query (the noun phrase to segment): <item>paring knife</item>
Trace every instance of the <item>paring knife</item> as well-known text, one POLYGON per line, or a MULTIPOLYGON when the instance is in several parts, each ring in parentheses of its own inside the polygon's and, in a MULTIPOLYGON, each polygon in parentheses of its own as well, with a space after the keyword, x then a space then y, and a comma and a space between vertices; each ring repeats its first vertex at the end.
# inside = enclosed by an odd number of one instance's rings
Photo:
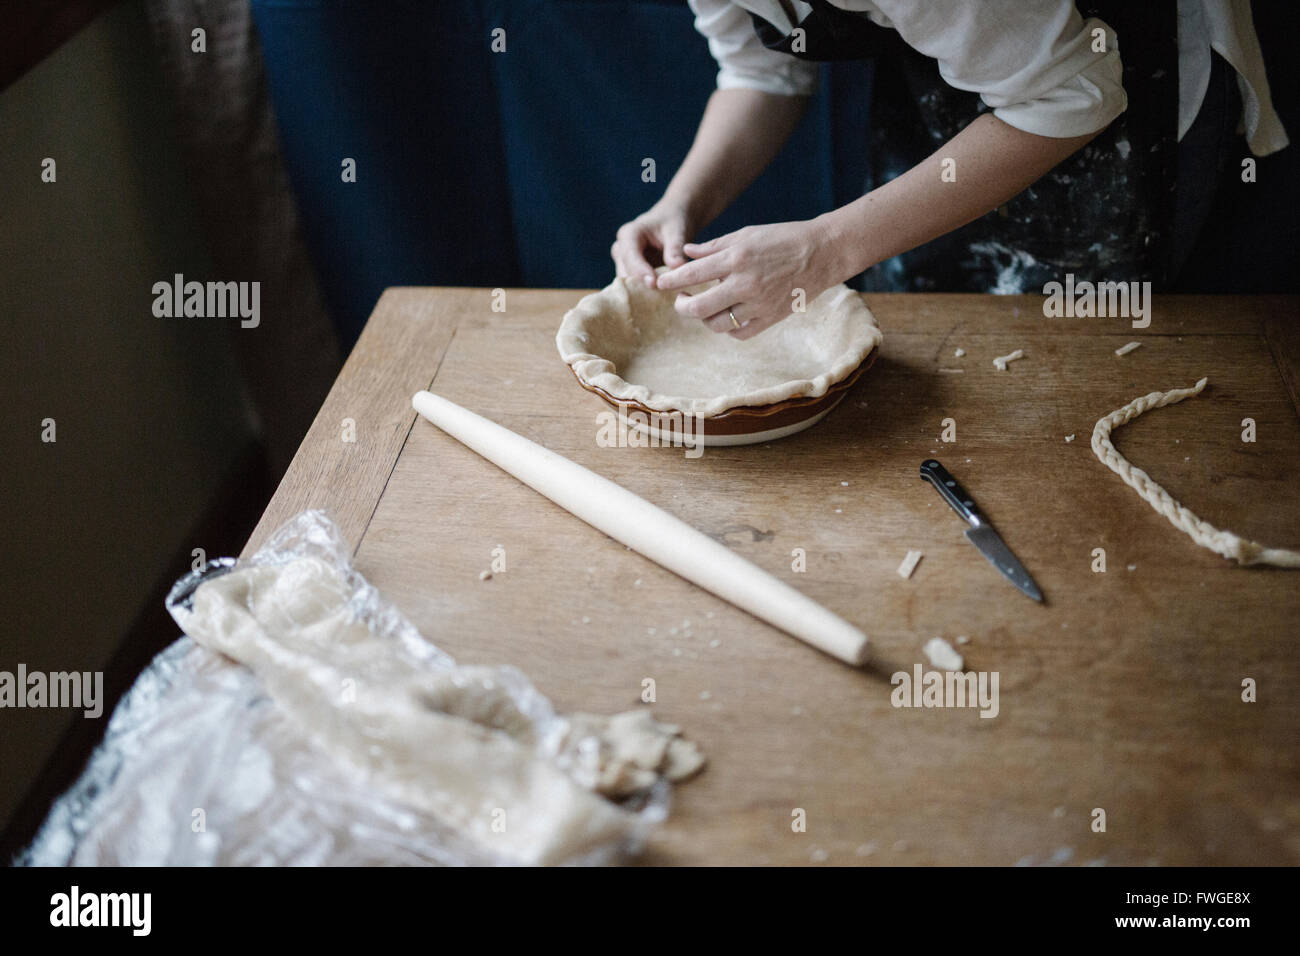
POLYGON ((934 486, 951 508, 971 525, 964 534, 994 567, 1026 595, 1036 601, 1043 602, 1043 596, 1029 574, 1012 553, 969 495, 938 460, 930 459, 921 464, 920 477, 934 486))

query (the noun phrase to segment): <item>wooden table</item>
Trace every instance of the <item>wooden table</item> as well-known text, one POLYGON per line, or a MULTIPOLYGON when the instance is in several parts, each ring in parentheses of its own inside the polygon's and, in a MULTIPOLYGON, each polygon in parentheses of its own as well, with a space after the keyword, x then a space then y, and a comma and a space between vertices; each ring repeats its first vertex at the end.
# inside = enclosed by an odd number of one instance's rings
POLYGON ((1204 395, 1142 417, 1116 434, 1117 447, 1205 519, 1271 545, 1300 547, 1299 299, 1282 297, 1157 297, 1151 327, 1135 331, 1125 318, 1044 319, 1039 296, 868 295, 885 337, 880 360, 840 407, 812 430, 771 445, 709 450, 695 460, 674 449, 597 447, 599 400, 580 390, 557 356, 552 336, 579 291, 508 290, 506 313, 493 313, 490 289, 387 289, 244 553, 301 508, 326 508, 356 547, 356 565, 436 643, 464 663, 519 665, 561 710, 612 712, 639 706, 643 678, 656 681, 655 716, 681 726, 711 757, 706 772, 677 789, 671 816, 645 857, 653 863, 1296 864, 1300 853, 1300 573, 1237 567, 1181 535, 1094 458, 1088 443, 1096 419, 1142 394, 1211 379, 1204 395), (409 397, 427 387, 609 477, 717 538, 860 626, 874 640, 876 663, 857 671, 792 639, 640 557, 555 506, 412 413, 409 397), (961 636, 968 668, 1000 674, 1000 712, 892 707, 890 675, 920 662, 928 638, 961 636), (1003 581, 962 536, 960 521, 918 477, 918 463, 935 454, 960 477, 1048 596, 1039 607, 1003 581), (926 554, 910 581, 895 572, 908 548, 926 554), (505 549, 508 571, 480 581, 497 545, 505 549), (1028 356, 997 373, 990 360, 1018 347, 1028 356), (945 417, 956 420, 956 443, 939 441, 945 417), (792 549, 806 549, 807 572, 792 571, 792 549), (1256 421, 1256 442, 1242 442, 1243 418, 1256 421), (1242 702, 1245 678, 1257 683, 1257 702, 1242 702), (1094 548, 1105 548, 1106 572, 1093 572, 1094 548), (1143 347, 1121 358, 1112 350, 1133 339, 1143 347), (1094 807, 1105 810, 1105 832, 1094 832, 1094 807), (792 830, 796 809, 806 812, 806 833, 792 830), (356 441, 344 441, 345 418, 355 420, 356 441))

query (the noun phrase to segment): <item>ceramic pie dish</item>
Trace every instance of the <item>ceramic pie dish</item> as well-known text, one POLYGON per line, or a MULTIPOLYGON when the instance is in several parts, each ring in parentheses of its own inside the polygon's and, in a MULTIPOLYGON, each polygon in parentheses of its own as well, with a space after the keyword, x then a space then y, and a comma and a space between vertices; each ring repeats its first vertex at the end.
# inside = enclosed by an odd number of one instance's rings
POLYGON ((683 416, 691 416, 693 432, 707 445, 735 445, 771 441, 810 428, 830 412, 875 360, 882 335, 860 295, 844 285, 835 285, 807 303, 807 307, 747 342, 713 332, 697 320, 681 316, 673 307, 676 293, 647 288, 642 282, 620 277, 604 289, 585 297, 564 316, 556 338, 557 349, 582 387, 602 398, 616 410, 626 426, 665 441, 682 428, 683 416))

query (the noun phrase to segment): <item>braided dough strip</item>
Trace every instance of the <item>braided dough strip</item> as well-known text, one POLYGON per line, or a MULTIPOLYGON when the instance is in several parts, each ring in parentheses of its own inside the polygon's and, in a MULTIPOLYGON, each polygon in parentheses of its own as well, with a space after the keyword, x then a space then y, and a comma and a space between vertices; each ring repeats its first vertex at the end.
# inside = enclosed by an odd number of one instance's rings
POLYGON ((1264 564, 1287 568, 1300 568, 1300 552, 1264 546, 1256 542, 1244 539, 1229 531, 1215 528, 1178 502, 1143 470, 1132 466, 1115 448, 1110 439, 1111 432, 1149 410, 1177 403, 1202 391, 1209 379, 1203 377, 1193 387, 1176 389, 1166 392, 1151 392, 1108 414, 1096 423, 1092 437, 1091 446, 1098 459, 1118 475, 1159 513, 1163 515, 1177 528, 1191 537, 1197 544, 1212 550, 1243 565, 1264 564))

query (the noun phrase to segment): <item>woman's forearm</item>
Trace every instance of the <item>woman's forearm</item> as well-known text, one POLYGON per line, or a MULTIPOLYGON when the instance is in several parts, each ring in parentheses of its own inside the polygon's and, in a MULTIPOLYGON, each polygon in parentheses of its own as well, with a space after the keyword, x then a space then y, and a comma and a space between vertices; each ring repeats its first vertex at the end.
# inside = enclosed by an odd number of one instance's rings
POLYGON ((900 176, 849 204, 818 218, 842 260, 835 270, 847 279, 888 258, 914 248, 970 222, 1012 198, 1089 141, 1096 134, 1058 139, 1023 132, 987 113, 975 120, 934 154, 900 176))
POLYGON ((797 126, 807 107, 809 97, 780 95, 749 89, 716 90, 711 96, 690 150, 665 191, 661 202, 681 206, 696 229, 703 228, 725 209, 762 171, 775 156, 797 126))

